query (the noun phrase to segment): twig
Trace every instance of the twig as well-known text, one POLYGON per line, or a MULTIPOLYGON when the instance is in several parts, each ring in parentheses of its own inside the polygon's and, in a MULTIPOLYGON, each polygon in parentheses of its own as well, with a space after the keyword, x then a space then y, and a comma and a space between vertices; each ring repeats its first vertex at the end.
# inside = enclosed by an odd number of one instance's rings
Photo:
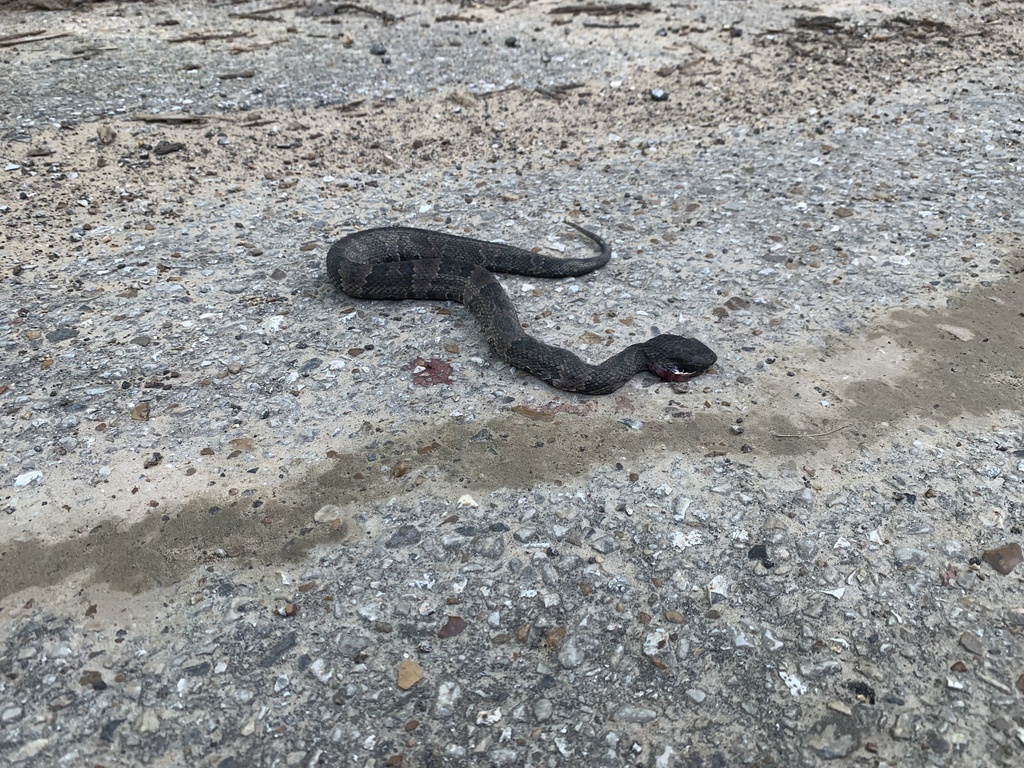
POLYGON ((815 433, 784 434, 782 433, 769 433, 772 437, 779 438, 812 438, 830 435, 843 430, 849 427, 849 424, 845 424, 825 432, 815 433))
POLYGON ((274 119, 255 119, 252 121, 240 124, 240 127, 245 128, 250 128, 261 127, 277 123, 278 121, 274 119))
POLYGON ((824 15, 816 15, 818 16, 798 17, 793 20, 793 26, 802 29, 829 30, 836 30, 848 21, 841 18, 824 15))
POLYGON ((493 89, 488 91, 484 91, 470 94, 478 99, 487 98, 493 96, 499 95, 513 91, 517 91, 522 87, 517 84, 513 84, 508 86, 493 89))
POLYGON ((286 41, 282 39, 257 43, 246 46, 234 46, 227 50, 230 55, 237 55, 276 46, 286 41))
POLYGON ((260 21, 280 22, 284 21, 283 17, 267 15, 267 12, 252 12, 248 13, 228 13, 229 18, 260 21))
POLYGON ((482 23, 482 17, 476 16, 465 16, 454 14, 448 15, 440 15, 435 18, 435 23, 450 22, 482 23))
POLYGON ((534 90, 542 96, 558 101, 566 97, 570 91, 584 87, 583 83, 576 83, 572 82, 564 84, 558 84, 550 86, 537 86, 534 90))
POLYGON ((654 10, 652 3, 646 2, 644 3, 626 3, 606 5, 588 3, 577 5, 559 6, 549 11, 550 14, 575 14, 586 13, 592 15, 612 15, 620 13, 637 12, 649 12, 654 10))
POLYGON ((251 33, 245 32, 229 32, 227 33, 191 33, 184 36, 169 39, 165 42, 172 43, 197 42, 203 42, 211 40, 222 40, 233 39, 239 37, 247 37, 251 33))
POLYGON ((7 41, 42 35, 46 32, 45 28, 36 30, 0 35, 0 42, 7 42, 7 41))
POLYGON ((254 14, 259 15, 263 15, 278 11, 296 8, 301 6, 303 4, 296 2, 292 2, 266 8, 260 9, 251 12, 254 14))
POLYGON ((398 20, 397 16, 387 11, 383 11, 370 7, 363 6, 352 3, 342 3, 334 7, 334 13, 337 14, 347 11, 366 14, 380 18, 381 22, 385 24, 391 24, 398 20))
POLYGON ((366 116, 368 113, 361 108, 365 102, 365 99, 357 99, 337 106, 334 108, 338 111, 344 113, 348 116, 366 116))
POLYGON ((22 39, 13 39, 0 41, 0 47, 9 47, 36 42, 50 40, 69 36, 71 33, 63 32, 41 37, 37 37, 22 39))
POLYGON ((71 61, 86 60, 93 58, 103 52, 107 51, 120 50, 116 47, 106 47, 102 48, 98 48, 78 49, 72 52, 72 56, 54 58, 50 59, 50 63, 58 63, 71 61))
POLYGON ((178 124, 201 123, 205 122, 207 118, 203 116, 192 115, 176 113, 168 114, 138 114, 129 118, 134 121, 140 121, 150 123, 162 123, 174 125, 178 124))

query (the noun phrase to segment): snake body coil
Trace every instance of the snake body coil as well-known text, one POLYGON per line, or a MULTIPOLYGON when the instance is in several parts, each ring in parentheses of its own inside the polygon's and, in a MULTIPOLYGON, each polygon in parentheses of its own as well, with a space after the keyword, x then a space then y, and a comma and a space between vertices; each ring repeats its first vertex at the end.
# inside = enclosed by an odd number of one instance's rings
POLYGON ((347 235, 332 245, 327 256, 327 272, 336 286, 350 296, 363 299, 417 299, 458 301, 467 306, 481 324, 486 339, 502 359, 559 389, 593 395, 611 393, 640 371, 649 370, 667 381, 680 381, 702 373, 717 361, 715 353, 696 339, 666 334, 630 346, 596 366, 586 363, 570 351, 541 342, 525 333, 511 300, 491 271, 539 277, 579 276, 604 266, 610 258, 610 248, 601 237, 577 225, 567 222, 599 246, 601 254, 584 258, 564 258, 547 256, 512 246, 415 228, 387 227, 366 230, 347 235))

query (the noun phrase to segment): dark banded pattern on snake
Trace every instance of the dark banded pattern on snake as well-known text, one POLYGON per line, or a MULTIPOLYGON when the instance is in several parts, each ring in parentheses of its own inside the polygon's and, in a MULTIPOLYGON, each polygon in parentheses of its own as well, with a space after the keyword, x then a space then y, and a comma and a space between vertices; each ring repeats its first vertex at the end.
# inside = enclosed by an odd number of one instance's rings
POLYGON ((715 353, 696 339, 666 334, 632 345, 599 364, 590 365, 568 350, 541 342, 524 331, 512 302, 492 272, 541 277, 581 276, 607 264, 611 249, 601 237, 571 222, 565 222, 593 241, 601 249, 598 255, 580 258, 551 257, 513 246, 415 228, 387 227, 365 230, 345 236, 332 245, 327 256, 327 275, 340 290, 355 298, 374 300, 448 300, 461 302, 474 314, 494 351, 507 362, 559 389, 593 395, 611 393, 644 369, 668 381, 680 381, 702 373, 717 361, 715 353))

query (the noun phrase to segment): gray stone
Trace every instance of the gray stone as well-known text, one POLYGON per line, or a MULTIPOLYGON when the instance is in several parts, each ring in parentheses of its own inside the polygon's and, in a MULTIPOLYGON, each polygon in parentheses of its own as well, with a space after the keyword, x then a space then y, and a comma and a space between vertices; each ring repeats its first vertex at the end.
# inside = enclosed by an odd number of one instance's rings
POLYGON ((910 547, 899 547, 894 552, 894 560, 898 566, 906 566, 904 565, 916 566, 921 565, 927 557, 927 553, 921 550, 910 547))
POLYGON ((854 718, 836 712, 825 717, 812 727, 806 743, 818 756, 826 760, 835 760, 847 757, 860 747, 860 734, 854 718))
POLYGON ((629 704, 623 704, 614 712, 614 717, 615 721, 643 724, 649 723, 658 717, 658 712, 653 709, 637 705, 629 704))
POLYGON ((391 536, 385 544, 386 548, 392 549, 410 546, 418 543, 421 539, 422 535, 419 529, 414 525, 403 525, 391 536))
POLYGON ((432 711, 434 716, 440 718, 446 718, 452 715, 458 702, 461 697, 461 688, 457 682, 451 681, 443 681, 438 686, 437 692, 432 711))
POLYGON ((583 663, 585 656, 582 639, 577 635, 573 635, 568 637, 562 644, 558 651, 557 657, 560 665, 566 669, 574 669, 578 667, 583 663))
POLYGON ((542 698, 536 701, 533 706, 533 714, 535 719, 539 722, 543 722, 550 718, 553 712, 553 705, 550 699, 542 698))

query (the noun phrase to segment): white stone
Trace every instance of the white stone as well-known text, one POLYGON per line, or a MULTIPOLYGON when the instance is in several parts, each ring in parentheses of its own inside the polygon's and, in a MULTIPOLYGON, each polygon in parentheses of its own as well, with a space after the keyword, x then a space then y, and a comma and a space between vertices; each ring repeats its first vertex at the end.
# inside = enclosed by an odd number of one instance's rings
POLYGON ((42 471, 34 470, 22 474, 16 477, 14 484, 15 487, 25 487, 36 481, 41 481, 43 477, 42 471))

